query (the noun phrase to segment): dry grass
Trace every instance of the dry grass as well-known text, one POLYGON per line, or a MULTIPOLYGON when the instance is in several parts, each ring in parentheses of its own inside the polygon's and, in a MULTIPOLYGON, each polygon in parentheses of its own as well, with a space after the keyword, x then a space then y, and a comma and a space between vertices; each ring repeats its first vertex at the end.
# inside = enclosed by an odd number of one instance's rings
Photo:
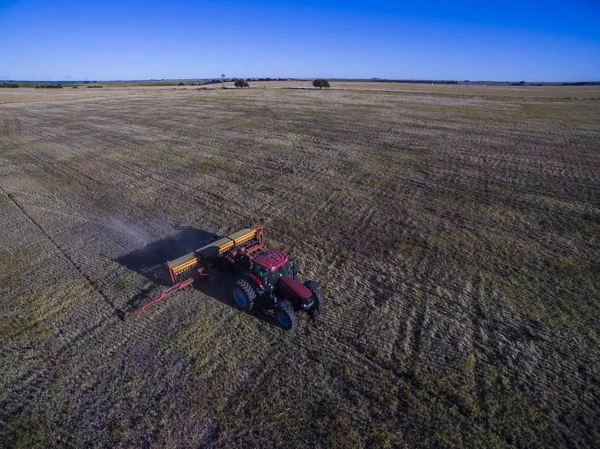
POLYGON ((600 346, 598 301, 600 213, 600 112, 597 87, 484 88, 360 83, 334 84, 329 91, 282 89, 290 81, 247 90, 201 91, 191 87, 30 90, 0 94, 0 299, 1 311, 0 437, 4 447, 546 447, 592 447, 598 439, 600 346), (179 292, 136 320, 121 321, 120 312, 161 290, 151 275, 153 247, 187 225, 205 234, 228 232, 266 216, 268 243, 300 257, 302 277, 322 280, 328 307, 316 324, 302 319, 297 333, 285 333, 260 317, 234 311, 218 288, 179 292), (124 261, 141 252, 151 259, 143 271, 124 261))

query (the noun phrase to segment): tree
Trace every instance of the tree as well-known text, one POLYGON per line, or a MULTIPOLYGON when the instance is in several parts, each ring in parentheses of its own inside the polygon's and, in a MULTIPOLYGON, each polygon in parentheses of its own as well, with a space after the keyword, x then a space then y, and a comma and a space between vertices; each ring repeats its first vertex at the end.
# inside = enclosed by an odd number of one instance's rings
POLYGON ((313 82, 313 87, 317 87, 320 89, 324 88, 322 87, 329 88, 330 86, 330 84, 328 80, 326 79, 315 79, 313 82))
POLYGON ((242 79, 238 79, 240 80, 236 80, 234 84, 236 88, 240 88, 249 87, 249 85, 247 81, 242 79))

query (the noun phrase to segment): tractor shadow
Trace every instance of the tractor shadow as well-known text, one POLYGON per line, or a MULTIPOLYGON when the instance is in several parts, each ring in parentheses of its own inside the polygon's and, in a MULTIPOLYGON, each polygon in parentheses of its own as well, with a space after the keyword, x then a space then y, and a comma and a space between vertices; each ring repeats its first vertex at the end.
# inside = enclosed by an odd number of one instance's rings
POLYGON ((195 250, 211 242, 216 238, 214 234, 193 228, 184 228, 179 230, 174 234, 158 241, 150 243, 142 248, 129 253, 117 259, 117 262, 129 269, 138 273, 153 283, 166 287, 171 286, 171 281, 167 271, 166 262, 177 258, 195 250))
MULTIPOLYGON (((172 285, 166 265, 167 260, 173 260, 197 249, 217 239, 215 234, 194 228, 184 228, 179 230, 173 235, 147 245, 140 249, 131 252, 115 260, 128 269, 141 275, 149 281, 149 285, 127 301, 125 307, 116 310, 117 316, 123 320, 157 296, 155 286, 160 285, 164 291, 172 285)), ((206 279, 194 283, 191 287, 211 298, 233 307, 232 290, 233 285, 239 275, 235 270, 228 270, 220 273, 212 282, 206 279)), ((272 311, 263 311, 258 309, 247 313, 240 311, 277 326, 272 311)), ((167 297, 162 301, 168 301, 172 297, 167 297)), ((203 300, 199 296, 198 300, 203 300)), ((177 295, 176 291, 173 295, 177 295)))

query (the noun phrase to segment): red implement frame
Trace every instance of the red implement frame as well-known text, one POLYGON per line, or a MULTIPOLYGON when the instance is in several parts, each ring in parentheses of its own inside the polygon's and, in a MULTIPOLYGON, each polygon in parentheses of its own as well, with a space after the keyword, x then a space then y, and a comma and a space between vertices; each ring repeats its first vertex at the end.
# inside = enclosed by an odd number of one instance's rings
MULTIPOLYGON (((248 256, 263 248, 264 244, 264 227, 262 223, 253 225, 252 229, 257 231, 254 239, 250 241, 250 244, 234 245, 232 248, 208 261, 202 262, 210 262, 210 266, 200 266, 196 267, 191 276, 184 280, 177 282, 174 274, 168 261, 167 266, 169 271, 170 277, 174 285, 166 290, 158 297, 147 303, 131 316, 135 317, 166 297, 178 291, 188 287, 198 280, 213 273, 226 266, 235 266, 244 256, 248 256)), ((198 261, 199 266, 201 261, 198 261)))
POLYGON ((169 295, 185 288, 189 286, 195 282, 196 278, 193 277, 185 281, 178 283, 163 292, 160 296, 153 300, 147 303, 132 315, 132 317, 135 317, 152 306, 154 304, 160 301, 169 295))

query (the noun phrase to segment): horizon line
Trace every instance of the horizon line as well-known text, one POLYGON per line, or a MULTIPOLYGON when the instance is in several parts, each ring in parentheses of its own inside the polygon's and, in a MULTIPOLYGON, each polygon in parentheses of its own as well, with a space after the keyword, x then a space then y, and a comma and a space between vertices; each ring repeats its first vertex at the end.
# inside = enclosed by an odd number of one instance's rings
MULTIPOLYGON (((422 83, 426 82, 441 83, 515 83, 530 84, 534 83, 549 84, 566 83, 573 84, 577 83, 600 84, 600 80, 588 80, 582 81, 562 80, 548 81, 500 80, 479 80, 457 79, 427 78, 380 78, 376 77, 368 78, 321 77, 280 77, 228 77, 224 78, 225 82, 241 79, 264 82, 275 81, 311 81, 317 79, 326 79, 336 81, 379 82, 422 83)), ((199 81, 212 81, 216 80, 221 81, 221 77, 210 77, 206 78, 155 78, 133 79, 89 79, 73 80, 69 79, 65 80, 57 79, 30 79, 8 78, 0 79, 0 82, 38 83, 43 82, 68 83, 95 83, 99 82, 112 83, 151 82, 199 81)))

